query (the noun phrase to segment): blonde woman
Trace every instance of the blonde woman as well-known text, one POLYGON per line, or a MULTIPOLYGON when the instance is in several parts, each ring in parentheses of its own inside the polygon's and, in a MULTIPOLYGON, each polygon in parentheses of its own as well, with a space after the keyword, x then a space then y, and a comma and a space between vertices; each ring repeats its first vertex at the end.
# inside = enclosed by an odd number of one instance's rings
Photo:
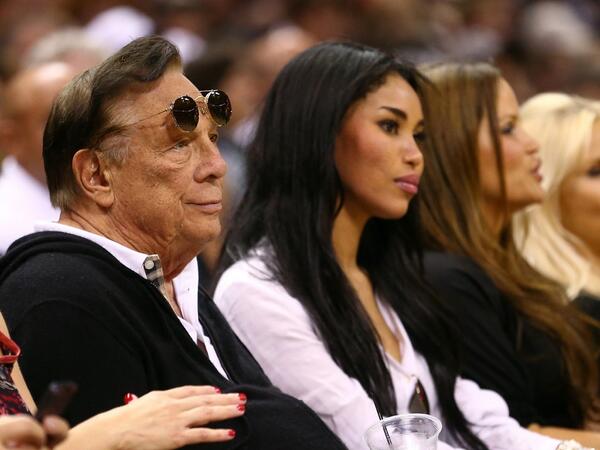
POLYGON ((600 306, 600 102, 560 93, 547 93, 534 96, 521 107, 522 126, 539 141, 543 178, 542 187, 546 193, 543 201, 515 215, 514 220, 516 242, 530 264, 545 275, 564 286, 570 298, 582 301, 598 313, 600 306))

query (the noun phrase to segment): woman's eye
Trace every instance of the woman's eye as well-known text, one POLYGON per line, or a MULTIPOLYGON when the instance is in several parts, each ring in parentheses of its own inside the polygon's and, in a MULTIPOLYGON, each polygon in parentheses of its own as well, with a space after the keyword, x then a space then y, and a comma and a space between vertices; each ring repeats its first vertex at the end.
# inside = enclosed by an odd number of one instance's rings
POLYGON ((596 177, 600 176, 600 166, 594 166, 588 170, 587 175, 591 177, 596 177))
POLYGON ((387 119, 388 120, 383 120, 379 122, 378 123, 381 129, 387 133, 391 134, 395 134, 398 132, 398 128, 399 128, 398 124, 396 121, 387 119))
POLYGON ((514 130, 515 127, 513 123, 510 123, 503 126, 502 126, 500 130, 502 134, 512 134, 514 130))
POLYGON ((425 131, 421 131, 414 133, 413 136, 414 139, 417 144, 421 144, 425 141, 426 137, 426 135, 425 131))
POLYGON ((211 142, 216 143, 218 142, 219 135, 217 134, 219 133, 212 133, 209 135, 211 142))

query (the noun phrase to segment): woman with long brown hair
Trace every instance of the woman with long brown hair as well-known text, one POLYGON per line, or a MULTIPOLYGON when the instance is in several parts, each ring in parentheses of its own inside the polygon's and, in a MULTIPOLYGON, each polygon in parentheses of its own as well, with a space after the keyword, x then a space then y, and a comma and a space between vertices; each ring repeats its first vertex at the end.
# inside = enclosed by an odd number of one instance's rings
POLYGON ((420 212, 429 251, 425 259, 426 274, 444 300, 452 309, 462 333, 462 375, 503 396, 509 406, 510 414, 524 426, 560 438, 575 438, 589 446, 600 446, 600 435, 586 430, 591 422, 598 422, 600 409, 597 368, 589 342, 590 321, 570 305, 562 288, 534 270, 519 253, 514 244, 510 222, 513 213, 543 198, 537 143, 519 127, 518 105, 514 92, 495 67, 484 63, 445 64, 423 68, 432 83, 425 91, 424 114, 430 131, 424 150, 426 165, 420 198, 420 212))

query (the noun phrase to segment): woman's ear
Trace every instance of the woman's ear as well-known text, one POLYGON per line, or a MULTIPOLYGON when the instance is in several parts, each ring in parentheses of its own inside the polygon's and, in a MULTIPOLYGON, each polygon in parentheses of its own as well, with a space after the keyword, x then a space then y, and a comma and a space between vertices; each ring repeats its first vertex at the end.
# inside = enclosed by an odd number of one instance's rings
POLYGON ((107 169, 105 161, 98 157, 97 151, 89 149, 81 149, 74 154, 72 161, 72 168, 75 179, 84 196, 92 200, 99 206, 103 208, 110 208, 114 201, 114 194, 112 188, 110 175, 107 169))

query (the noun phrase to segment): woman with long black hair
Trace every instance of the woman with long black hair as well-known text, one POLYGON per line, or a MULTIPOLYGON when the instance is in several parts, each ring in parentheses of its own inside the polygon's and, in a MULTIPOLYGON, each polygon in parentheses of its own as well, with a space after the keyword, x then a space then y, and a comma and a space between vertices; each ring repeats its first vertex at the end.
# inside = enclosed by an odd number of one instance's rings
POLYGON ((282 70, 267 98, 255 140, 248 154, 248 187, 227 238, 221 265, 224 271, 215 292, 215 301, 276 386, 309 404, 352 450, 367 449, 361 435, 378 417, 407 412, 428 412, 441 418, 445 428, 442 440, 454 446, 472 449, 555 449, 560 442, 525 430, 508 417, 505 402, 493 392, 480 390, 475 383, 458 378, 458 359, 450 316, 421 280, 421 246, 412 197, 417 193, 424 162, 419 147, 425 131, 419 96, 424 81, 416 70, 374 49, 346 43, 323 43, 298 56, 282 70))

